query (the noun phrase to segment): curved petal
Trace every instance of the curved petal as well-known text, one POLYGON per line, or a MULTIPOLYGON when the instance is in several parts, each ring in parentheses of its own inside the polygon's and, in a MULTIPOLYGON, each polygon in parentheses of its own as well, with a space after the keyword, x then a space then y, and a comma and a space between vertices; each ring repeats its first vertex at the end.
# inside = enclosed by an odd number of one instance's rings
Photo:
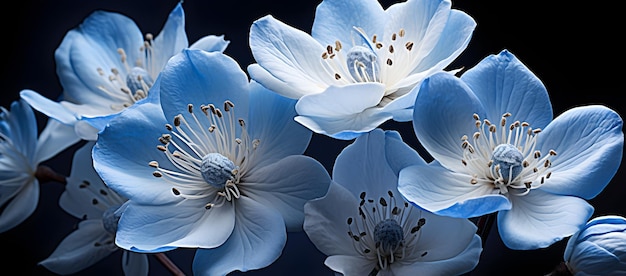
POLYGON ((347 226, 344 222, 351 217, 357 217, 359 202, 354 195, 344 187, 332 181, 327 193, 324 197, 307 202, 304 207, 305 218, 303 227, 305 232, 316 248, 326 255, 330 256, 335 255, 355 255, 353 240, 347 235, 340 234, 346 232, 347 226), (336 204, 340 204, 339 208, 336 204))
POLYGON ((452 172, 440 166, 436 161, 426 166, 420 165, 408 167, 404 169, 400 172, 398 183, 398 191, 403 194, 405 198, 414 204, 431 212, 441 215, 465 218, 477 217, 482 215, 512 208, 511 204, 507 198, 498 194, 493 194, 493 189, 490 185, 470 184, 472 177, 473 176, 452 172))
POLYGON ((100 220, 86 220, 80 222, 77 229, 66 237, 57 247, 49 257, 39 263, 51 271, 58 274, 66 275, 75 273, 93 265, 109 255, 119 249, 114 245, 110 245, 96 246, 95 244, 100 241, 106 240, 112 238, 104 229, 100 220))
POLYGON ((569 267, 578 275, 603 275, 597 273, 607 273, 604 275, 620 275, 626 273, 626 262, 614 255, 613 252, 610 252, 594 243, 586 241, 583 241, 574 248, 574 255, 578 258, 567 259, 569 267))
MULTIPOLYGON (((425 262, 438 261, 448 259, 452 259, 468 249, 468 246, 477 246, 472 242, 476 237, 477 226, 466 219, 435 215, 428 212, 417 210, 411 210, 418 215, 414 215, 415 221, 421 218, 425 223, 420 229, 419 239, 416 241, 417 245, 417 251, 427 253, 413 254, 414 259, 407 259, 407 261, 418 261, 425 262)), ((478 258, 471 260, 478 263, 478 258)))
POLYGON ((142 253, 136 253, 124 250, 122 257, 122 268, 125 275, 147 276, 149 271, 149 267, 148 256, 142 253))
POLYGON ((475 66, 464 73, 461 78, 477 96, 486 108, 487 114, 486 118, 493 121, 498 120, 507 112, 513 114, 510 118, 514 121, 527 122, 534 128, 544 128, 552 119, 552 106, 546 89, 543 84, 520 60, 507 50, 503 50, 497 55, 491 55, 485 58, 475 66))
POLYGON ((309 144, 312 135, 311 131, 294 121, 293 117, 296 116, 295 107, 296 100, 283 97, 265 88, 254 82, 251 85, 249 119, 247 123, 248 131, 249 135, 254 139, 260 139, 259 145, 255 151, 255 156, 263 156, 257 161, 255 166, 262 166, 273 163, 289 155, 296 154, 303 154, 309 144))
POLYGON ((580 196, 586 199, 590 199, 596 196, 605 188, 616 173, 621 163, 624 143, 623 122, 619 115, 614 111, 606 107, 597 105, 572 108, 560 115, 545 128, 538 136, 538 149, 546 156, 550 150, 556 150, 557 156, 550 156, 552 176, 548 178, 542 187, 544 191, 560 194, 580 196))
POLYGON ((234 59, 219 52, 208 52, 196 49, 184 49, 181 54, 174 56, 161 73, 160 88, 160 95, 161 105, 166 118, 170 122, 177 114, 182 114, 191 122, 195 121, 189 116, 188 107, 189 103, 198 108, 203 105, 213 104, 221 109, 227 100, 234 102, 237 118, 248 119, 249 84, 247 75, 241 69, 234 59))
POLYGON ((24 100, 20 99, 11 103, 9 117, 5 122, 8 123, 10 133, 5 133, 12 141, 13 146, 24 156, 26 157, 31 164, 36 164, 34 157, 36 153, 36 147, 38 139, 38 129, 35 114, 30 105, 24 100))
POLYGON ((157 161, 161 164, 170 164, 165 155, 155 147, 159 144, 158 138, 167 131, 164 126, 166 122, 158 105, 151 102, 144 102, 144 104, 134 105, 128 108, 119 116, 113 119, 109 125, 100 134, 92 153, 94 167, 105 183, 119 194, 127 198, 132 199, 138 203, 145 203, 149 204, 158 201, 163 203, 177 201, 177 197, 172 197, 171 184, 162 179, 153 176, 154 169, 147 164, 152 161, 157 161))
POLYGON ((513 208, 499 212, 497 220, 499 232, 502 240, 507 247, 516 250, 527 250, 547 247, 560 240, 573 234, 583 227, 593 213, 594 209, 583 199, 577 197, 556 195, 544 192, 539 189, 537 189, 524 196, 510 196, 513 208))
POLYGON ((57 74, 64 89, 64 100, 80 104, 89 104, 96 108, 104 110, 109 110, 114 101, 110 94, 99 89, 98 86, 107 87, 111 85, 107 77, 102 77, 98 72, 98 67, 109 75, 113 67, 121 72, 124 76, 126 68, 118 52, 119 48, 124 49, 127 61, 134 61, 138 59, 144 42, 142 34, 136 24, 129 18, 121 14, 104 11, 95 11, 84 20, 80 26, 68 32, 55 52, 55 59, 57 67, 57 74))
POLYGON ((194 49, 198 49, 210 52, 224 52, 228 45, 229 45, 230 41, 224 39, 224 35, 218 35, 220 36, 212 35, 208 35, 199 39, 191 45, 190 44, 189 48, 194 49))
POLYGON ((321 62, 321 55, 327 49, 306 33, 280 22, 269 14, 255 21, 251 26, 249 40, 250 48, 255 59, 260 66, 272 74, 257 74, 257 70, 250 70, 251 78, 268 88, 286 97, 297 99, 305 95, 319 93, 335 81, 326 71, 321 62), (275 85, 277 80, 289 86, 290 90, 279 90, 286 85, 275 85))
POLYGON ((155 55, 151 55, 153 67, 151 74, 152 76, 156 76, 166 64, 169 58, 179 53, 183 49, 188 47, 188 40, 185 31, 185 20, 184 11, 182 7, 182 1, 177 3, 175 7, 168 16, 168 18, 161 31, 154 39, 152 46, 156 51, 154 51, 155 55))
POLYGON ((0 233, 4 232, 20 224, 33 214, 38 205, 40 190, 39 181, 34 178, 28 182, 22 184, 23 187, 3 209, 0 214, 0 233))
POLYGON ((476 130, 475 121, 472 114, 477 114, 483 119, 485 111, 479 100, 472 92, 459 78, 447 73, 438 73, 425 80, 421 86, 415 102, 413 118, 413 125, 416 136, 427 151, 446 168, 461 171, 465 169, 462 165, 463 149, 461 145, 461 138, 465 135, 471 137, 476 130))
POLYGON ((325 117, 303 116, 296 116, 294 120, 316 133, 326 135, 333 138, 341 140, 351 140, 358 137, 363 134, 372 130, 388 120, 392 119, 393 115, 389 113, 381 112, 375 108, 371 108, 357 114, 335 117, 325 117))
POLYGON ((235 222, 235 209, 229 204, 207 210, 202 203, 198 204, 187 200, 175 205, 139 205, 130 201, 119 220, 116 238, 116 244, 124 249, 141 252, 160 252, 173 247, 200 248, 214 248, 223 244, 232 233, 235 222))
POLYGON ((341 275, 349 276, 366 275, 371 275, 370 273, 374 270, 376 266, 376 262, 372 260, 369 260, 359 256, 333 255, 326 258, 324 264, 333 270, 333 271, 341 273, 341 275))
POLYGON ((59 103, 51 100, 32 90, 26 89, 20 91, 20 97, 24 100, 35 109, 49 117, 59 121, 60 122, 67 125, 73 125, 77 121, 79 116, 71 111, 67 109, 59 103))
POLYGON ((379 2, 375 0, 351 0, 347 1, 331 0, 324 0, 317 7, 311 33, 312 37, 316 39, 321 45, 334 45, 338 39, 345 46, 352 47, 353 38, 357 35, 355 32, 354 27, 362 28, 367 34, 383 34, 385 24, 389 17, 385 12, 379 2))
POLYGON ((225 275, 236 270, 244 272, 265 267, 274 262, 281 254, 286 242, 287 236, 280 213, 244 196, 236 200, 236 209, 235 228, 226 242, 217 248, 211 249, 197 249, 193 264, 193 275, 225 275))
POLYGON ((287 231, 301 231, 304 218, 304 204, 309 200, 321 197, 326 193, 330 184, 330 177, 325 168, 317 161, 311 157, 300 155, 292 155, 261 168, 255 169, 241 180, 246 184, 241 188, 244 195, 259 203, 277 210, 281 213, 287 227, 287 231))
POLYGON ((42 131, 37 142, 37 148, 33 160, 38 164, 51 158, 73 145, 79 142, 82 139, 74 132, 74 127, 66 125, 54 119, 48 119, 45 127, 42 131))
POLYGON ((401 263, 395 264, 390 267, 394 274, 395 275, 409 275, 419 270, 420 275, 462 275, 473 270, 475 268, 479 261, 482 250, 481 238, 477 235, 473 235, 471 242, 467 244, 466 248, 459 254, 450 258, 438 260, 426 261, 420 261, 412 263, 401 263))

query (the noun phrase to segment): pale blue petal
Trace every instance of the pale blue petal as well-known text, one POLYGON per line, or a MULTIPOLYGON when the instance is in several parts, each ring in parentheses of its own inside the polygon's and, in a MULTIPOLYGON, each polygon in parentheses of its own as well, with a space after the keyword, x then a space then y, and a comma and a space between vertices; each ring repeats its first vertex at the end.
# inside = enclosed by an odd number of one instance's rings
POLYGON ((152 66, 159 71, 165 66, 169 58, 179 53, 183 49, 188 47, 188 40, 185 31, 185 15, 182 6, 182 1, 180 1, 170 13, 166 22, 162 30, 154 39, 152 47, 156 50, 154 55, 151 56, 152 66))
POLYGON ((88 103, 98 109, 107 109, 116 101, 110 95, 98 89, 99 86, 110 87, 109 79, 99 75, 97 69, 101 68, 106 74, 111 74, 111 69, 115 68, 125 75, 125 67, 118 52, 119 48, 125 49, 128 62, 133 62, 139 58, 140 50, 144 42, 143 36, 135 23, 129 18, 121 14, 104 11, 95 11, 76 28, 68 32, 55 52, 55 58, 59 79, 64 89, 64 100, 83 104, 88 103))
POLYGON ((34 157, 34 162, 38 164, 53 157, 81 140, 74 131, 74 127, 64 124, 54 119, 48 119, 45 127, 42 131, 37 142, 37 148, 34 157))
POLYGON ((78 223, 78 229, 68 235, 57 247, 49 257, 38 263, 54 273, 65 275, 76 273, 98 262, 119 249, 113 244, 104 244, 100 246, 94 245, 100 241, 112 240, 112 236, 103 228, 101 220, 85 220, 78 223))
POLYGON ((507 112, 513 115, 508 119, 512 121, 528 122, 534 128, 544 128, 552 119, 552 110, 551 103, 544 85, 523 63, 507 50, 503 50, 497 55, 489 55, 475 66, 464 73, 461 78, 476 95, 486 108, 487 114, 486 118, 492 121, 499 121, 502 115, 507 112))
POLYGON ((161 73, 160 90, 160 99, 163 111, 168 121, 172 121, 175 116, 182 113, 190 122, 194 122, 187 111, 188 105, 192 103, 198 113, 201 105, 213 104, 218 108, 222 109, 226 100, 233 102, 235 106, 236 118, 248 119, 249 84, 247 75, 241 69, 235 60, 219 52, 208 52, 200 50, 185 49, 181 54, 174 56, 161 73))
POLYGON ((35 109, 40 112, 49 117, 57 120, 64 124, 72 125, 76 122, 79 117, 78 115, 69 110, 64 107, 59 103, 51 100, 32 90, 25 89, 20 92, 20 97, 24 100, 35 109))
POLYGON ((334 255, 326 257, 324 264, 336 272, 342 273, 342 275, 350 276, 355 275, 369 275, 376 266, 377 261, 373 260, 369 260, 361 256, 339 255, 334 255))
POLYGON ((36 148, 38 137, 38 131, 36 118, 33 110, 29 104, 24 100, 19 100, 11 102, 9 119, 6 121, 9 125, 10 133, 6 133, 12 141, 14 147, 28 159, 31 164, 35 163, 34 156, 36 152, 36 148))
POLYGON ((125 275, 142 276, 147 276, 149 272, 149 268, 148 255, 140 253, 136 253, 124 250, 122 257, 122 268, 125 275))
POLYGON ((511 204, 507 198, 498 194, 494 194, 494 188, 490 185, 470 184, 472 176, 464 174, 452 172, 444 168, 435 161, 428 165, 418 165, 405 168, 400 173, 398 183, 398 189, 404 196, 407 200, 420 207, 431 212, 441 215, 465 218, 477 217, 483 215, 511 208, 511 204))
MULTIPOLYGON (((159 252, 174 247, 197 248, 214 248, 222 245, 231 234, 235 223, 235 211, 232 205, 228 203, 220 207, 215 207, 209 210, 203 208, 207 201, 197 200, 189 200, 174 204, 159 204, 155 202, 150 205, 142 205, 130 203, 123 213, 119 221, 116 237, 116 244, 125 249, 140 252, 159 252)), ((281 220, 282 228, 284 224, 281 220)))
POLYGON ((152 161, 157 161, 162 165, 171 163, 162 152, 155 147, 161 144, 158 139, 163 133, 167 133, 165 126, 166 122, 158 104, 147 102, 129 107, 119 116, 112 120, 110 125, 101 133, 93 151, 94 167, 105 183, 119 194, 140 203, 152 203, 156 200, 163 202, 179 200, 172 196, 171 185, 163 179, 152 176, 154 169, 147 164, 152 161))
POLYGON ((224 52, 228 45, 229 45, 230 41, 224 39, 224 35, 217 36, 215 35, 208 35, 199 39, 191 45, 190 44, 189 48, 194 49, 198 49, 211 52, 224 52))
POLYGON ((272 163, 286 156, 294 154, 302 154, 306 150, 313 133, 292 119, 296 116, 295 107, 296 100, 283 97, 264 88, 254 81, 250 87, 250 103, 249 120, 245 122, 248 128, 248 132, 253 139, 259 139, 260 143, 258 147, 255 151, 255 156, 263 156, 255 163, 259 166, 272 163))
POLYGON ((245 184, 241 188, 247 197, 268 207, 278 210, 282 215, 288 231, 301 231, 304 218, 304 204, 309 200, 321 197, 326 193, 330 184, 330 176, 324 167, 317 161, 311 157, 300 155, 292 155, 260 168, 254 168, 242 180, 245 184))
POLYGON ((326 73, 325 69, 322 65, 321 54, 326 51, 326 47, 320 44, 308 34, 285 24, 275 19, 270 14, 255 21, 251 26, 249 40, 250 48, 255 59, 260 66, 272 74, 257 74, 260 70, 250 70, 251 78, 265 86, 269 89, 287 97, 297 99, 304 95, 318 93, 322 91, 335 80, 332 76, 326 73), (274 85, 277 81, 286 85, 274 85), (290 90, 278 90, 289 86, 290 90))
MULTIPOLYGON (((452 257, 445 259, 426 261, 421 261, 410 263, 399 262, 390 267, 394 274, 395 275, 409 275, 419 270, 420 275, 462 275, 473 270, 475 268, 479 261, 482 250, 481 238, 477 235, 473 235, 471 242, 467 244, 466 248, 460 253, 452 257)), ((453 237, 453 235, 445 237, 453 237)))
POLYGON ((343 223, 350 217, 355 218, 359 216, 358 212, 359 200, 349 191, 345 187, 340 185, 333 181, 326 195, 321 198, 312 200, 306 203, 304 209, 305 215, 304 226, 304 230, 317 249, 326 255, 330 256, 335 255, 348 255, 357 253, 354 249, 354 242, 350 236, 341 234, 347 231, 347 224, 343 223))
POLYGON ((375 0, 351 0, 347 1, 331 0, 324 0, 317 7, 311 33, 314 38, 323 45, 334 45, 338 39, 348 49, 352 47, 353 38, 358 36, 353 27, 357 27, 361 28, 369 35, 377 34, 383 35, 385 25, 389 17, 385 12, 379 2, 375 0))
POLYGON ((226 275, 231 272, 237 270, 244 272, 265 267, 274 262, 281 254, 286 242, 287 236, 281 215, 275 210, 246 197, 242 197, 236 200, 236 217, 235 228, 226 242, 219 247, 212 249, 197 249, 193 264, 193 275, 226 275))
POLYGON ((22 188, 4 208, 0 214, 0 233, 4 232, 20 224, 28 218, 35 210, 38 204, 40 191, 38 179, 32 179, 27 182, 21 183, 22 188))
POLYGON ((351 115, 339 117, 320 117, 296 116, 294 120, 316 133, 321 134, 340 140, 351 140, 358 137, 363 134, 370 131, 385 122, 391 119, 392 115, 389 113, 380 112, 375 109, 368 109, 363 112, 351 115))
POLYGON ((454 170, 464 170, 462 165, 463 149, 461 145, 461 139, 464 135, 471 137, 476 131, 475 120, 472 114, 477 114, 484 119, 485 110, 470 88, 458 78, 448 73, 438 73, 423 82, 417 97, 414 108, 413 125, 417 138, 428 152, 445 167, 454 170))
POLYGON ((352 144, 347 146, 338 156, 334 164, 333 173, 333 180, 343 186, 352 193, 355 198, 365 191, 375 195, 384 195, 390 190, 395 193, 397 192, 395 186, 400 170, 404 167, 416 164, 426 164, 412 148, 400 140, 397 132, 384 131, 380 129, 375 129, 370 132, 359 137, 352 144))
POLYGON ((258 64, 250 64, 247 68, 248 73, 254 81, 259 81, 265 87, 273 91, 280 91, 280 95, 286 96, 290 98, 297 99, 302 95, 290 95, 292 92, 293 86, 289 83, 275 77, 269 72, 258 64))
POLYGON ((545 248, 564 238, 572 235, 584 226, 593 213, 594 208, 583 199, 577 197, 556 195, 544 192, 539 189, 537 189, 524 196, 513 196, 509 197, 514 207, 507 211, 499 211, 497 221, 500 236, 502 240, 507 247, 515 250, 528 250, 532 249, 545 248))
POLYGON ((549 157, 552 175, 541 188, 546 191, 559 194, 580 196, 586 199, 590 199, 596 196, 605 188, 616 173, 620 165, 623 153, 624 135, 622 131, 623 121, 616 112, 606 107, 597 105, 591 105, 570 109, 559 116, 546 127, 538 136, 538 148, 544 156, 551 150, 555 150, 558 155, 549 157))
MULTIPOLYGON (((455 258, 457 256, 468 249, 468 246, 477 246, 472 242, 476 237, 477 226, 466 219, 435 215, 418 209, 413 209, 409 221, 416 221, 421 218, 425 219, 425 223, 420 229, 419 239, 417 242, 416 252, 410 256, 415 259, 407 259, 408 262, 416 261, 423 262, 430 262, 455 258), (427 252, 425 256, 423 252, 427 252)), ((473 262, 478 263, 478 256, 474 256, 473 262)))

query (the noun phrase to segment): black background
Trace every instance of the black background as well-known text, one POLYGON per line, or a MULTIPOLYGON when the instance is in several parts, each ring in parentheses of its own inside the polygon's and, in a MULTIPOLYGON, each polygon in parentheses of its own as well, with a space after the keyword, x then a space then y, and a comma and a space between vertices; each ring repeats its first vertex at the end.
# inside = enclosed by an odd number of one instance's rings
MULTIPOLYGON (((621 94, 625 91, 622 73, 624 66, 623 45, 620 41, 624 26, 619 9, 604 2, 546 1, 480 1, 456 0, 452 6, 471 15, 478 24, 468 48, 453 64, 453 68, 473 66, 486 56, 508 49, 530 68, 544 83, 551 97, 555 116, 572 107, 589 104, 605 104, 622 115, 626 114, 626 106, 621 94)), ((128 16, 135 21, 143 33, 158 33, 176 1, 74 0, 48 1, 23 0, 12 2, 12 8, 3 7, 2 26, 2 72, 1 105, 8 108, 21 89, 32 89, 53 100, 60 95, 61 89, 56 76, 53 54, 66 32, 77 25, 94 10, 101 9, 119 12, 128 16)), ((247 44, 249 27, 254 20, 267 14, 272 14, 278 19, 306 32, 310 31, 318 1, 210 1, 188 0, 183 3, 186 19, 186 28, 190 43, 207 34, 223 35, 231 42, 225 53, 237 59, 243 68, 254 61, 247 44)), ((20 275, 52 275, 45 268, 35 265, 50 254, 61 240, 74 229, 77 221, 58 207, 58 199, 64 188, 58 182, 41 183, 41 194, 38 208, 32 216, 16 228, 0 234, 0 243, 4 252, 0 265, 4 271, 15 271, 20 275)), ((479 264, 470 275, 544 275, 561 261, 566 239, 548 248, 528 251, 513 251, 504 247, 493 226, 479 264)), ((282 256, 273 264, 266 268, 246 273, 235 272, 231 275, 334 275, 322 264, 325 256, 317 250, 303 233, 290 233, 282 256)), ((622 165, 613 180, 601 194, 590 201, 596 211, 594 216, 610 214, 626 215, 626 191, 622 186, 626 177, 626 167, 622 165)), ((315 134, 306 154, 318 159, 330 172, 336 155, 350 142, 334 140, 315 134)), ((121 252, 116 252, 78 275, 121 275, 121 252)), ((194 249, 179 249, 166 254, 189 276, 194 249)), ((68 176, 73 148, 44 163, 68 176)), ((400 130, 405 140, 415 148, 421 149, 408 123, 384 123, 383 128, 400 130)), ((157 260, 150 257, 150 275, 169 275, 157 260)), ((385 8, 395 1, 381 1, 385 8)))

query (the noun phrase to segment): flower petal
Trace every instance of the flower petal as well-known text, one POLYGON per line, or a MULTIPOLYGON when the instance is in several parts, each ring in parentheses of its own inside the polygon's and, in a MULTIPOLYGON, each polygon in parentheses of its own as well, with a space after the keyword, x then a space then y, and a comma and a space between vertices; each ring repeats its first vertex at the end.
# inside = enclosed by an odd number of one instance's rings
POLYGON ((560 240, 573 234, 583 227, 593 213, 594 209, 583 199, 577 197, 569 196, 556 195, 544 192, 539 189, 537 189, 524 196, 510 196, 513 208, 499 212, 497 220, 499 232, 503 242, 508 247, 515 250, 525 250, 543 248, 547 247, 560 240))
POLYGON ((36 110, 51 118, 53 118, 64 124, 68 125, 72 125, 78 120, 78 115, 69 110, 64 107, 59 103, 51 100, 32 90, 26 89, 20 91, 20 97, 24 100, 36 110))
POLYGON ((421 86, 415 102, 413 118, 413 125, 417 138, 428 152, 446 168, 462 171, 466 169, 462 165, 463 149, 461 145, 461 138, 465 135, 470 136, 476 131, 475 120, 472 114, 477 114, 484 119, 485 109, 469 88, 459 78, 447 73, 438 73, 425 80, 421 86))
POLYGON ((308 34, 285 24, 275 19, 270 14, 255 21, 251 27, 249 41, 252 54, 260 66, 272 74, 258 74, 260 70, 249 70, 251 78, 268 88, 286 97, 297 99, 305 95, 319 93, 331 84, 334 79, 326 73, 321 61, 321 54, 327 50, 308 34), (278 81, 286 85, 275 85, 278 81), (289 90, 280 90, 288 86, 289 90))
POLYGON ((122 256, 122 268, 125 275, 148 276, 149 268, 148 255, 141 253, 137 253, 124 250, 122 256))
POLYGON ((174 9, 170 13, 166 22, 162 30, 154 39, 152 47, 158 50, 155 55, 152 55, 152 65, 154 72, 151 72, 151 75, 156 76, 166 64, 169 58, 179 53, 182 49, 187 48, 188 44, 187 36, 185 30, 185 18, 182 6, 182 2, 178 2, 174 9))
POLYGON ((622 131, 623 121, 616 112, 606 107, 597 105, 591 105, 570 109, 559 116, 546 127, 538 136, 538 150, 545 155, 551 150, 556 150, 557 156, 550 156, 552 176, 548 178, 542 187, 545 191, 559 194, 580 196, 586 199, 590 199, 596 196, 605 188, 616 173, 620 165, 623 153, 624 135, 622 131))
POLYGON ((37 149, 33 159, 38 164, 53 157, 81 140, 80 138, 75 132, 73 127, 64 124, 54 119, 48 119, 46 125, 39 136, 37 143, 37 149))
POLYGON ((226 275, 231 272, 237 270, 244 272, 265 267, 275 261, 281 254, 286 242, 287 236, 280 213, 244 196, 236 200, 236 218, 235 227, 227 241, 216 249, 197 249, 193 264, 193 275, 226 275))
POLYGON ((508 112, 512 114, 511 121, 528 122, 534 128, 544 128, 552 119, 552 107, 546 88, 542 83, 520 60, 507 50, 503 50, 497 55, 490 55, 462 75, 460 79, 465 82, 481 101, 487 110, 486 118, 492 121, 498 121, 504 113, 508 112))
POLYGON ((316 160, 307 156, 299 155, 292 155, 275 162, 275 163, 250 171, 249 175, 242 180, 245 184, 245 195, 255 201, 262 204, 267 207, 271 207, 279 211, 282 215, 287 227, 287 231, 301 231, 304 218, 304 204, 309 200, 321 197, 326 193, 331 180, 329 175, 324 167, 316 160))
POLYGON ((326 258, 324 264, 333 270, 347 276, 350 275, 372 275, 370 274, 376 266, 376 261, 366 259, 360 256, 333 255, 326 258))
POLYGON ((206 210, 203 204, 198 205, 197 200, 187 200, 177 204, 145 205, 135 204, 130 200, 119 221, 116 237, 116 244, 125 249, 140 252, 159 252, 172 249, 173 247, 200 248, 214 248, 222 245, 231 234, 235 223, 234 207, 229 204, 206 210))
POLYGON ((403 194, 407 200, 418 206, 436 214, 455 217, 468 218, 475 217, 511 208, 511 204, 507 198, 498 194, 493 194, 493 188, 489 185, 470 184, 472 176, 448 171, 435 161, 426 166, 422 165, 407 167, 400 172, 398 183, 398 191, 403 194))
POLYGON ((28 182, 19 183, 21 188, 3 209, 0 214, 0 233, 4 232, 20 224, 33 214, 38 204, 40 191, 38 179, 29 179, 28 182))
POLYGON ((109 239, 110 236, 103 227, 101 220, 86 220, 79 222, 77 230, 66 236, 49 257, 39 263, 41 265, 45 267, 49 270, 55 273, 64 275, 73 274, 93 265, 109 255, 119 249, 113 245, 94 246, 96 241, 109 239))
POLYGON ((320 3, 316 8, 315 19, 313 23, 311 34, 321 45, 335 45, 335 41, 339 40, 347 48, 352 48, 353 39, 356 35, 354 27, 362 28, 368 34, 383 34, 385 24, 389 17, 385 12, 379 2, 375 0, 351 0, 347 1, 325 0, 320 3))
POLYGON ((210 52, 224 52, 228 45, 229 45, 230 41, 224 39, 224 35, 217 36, 215 35, 208 35, 201 38, 188 47, 194 49, 199 49, 210 52))

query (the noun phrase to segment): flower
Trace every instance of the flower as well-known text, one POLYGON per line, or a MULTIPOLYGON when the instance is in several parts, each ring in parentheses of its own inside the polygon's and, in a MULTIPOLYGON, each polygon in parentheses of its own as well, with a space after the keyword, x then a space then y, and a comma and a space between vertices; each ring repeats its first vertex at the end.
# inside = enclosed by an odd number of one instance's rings
POLYGON ((586 202, 600 193, 609 182, 620 165, 623 148, 622 120, 618 114, 605 106, 591 105, 572 108, 553 120, 551 106, 546 89, 538 78, 510 52, 503 50, 497 55, 488 56, 458 78, 448 74, 436 74, 424 82, 416 99, 413 126, 418 139, 436 161, 429 164, 409 167, 400 173, 399 190, 410 201, 425 209, 441 215, 470 218, 497 212, 497 223, 501 238, 508 248, 520 250, 543 248, 575 232, 587 222, 594 208, 586 202))
POLYGON ((418 154, 402 141, 398 132, 376 129, 359 137, 352 144, 347 146, 337 157, 333 171, 333 181, 327 194, 322 198, 309 201, 305 206, 304 230, 319 250, 328 255, 325 264, 335 271, 347 276, 355 275, 458 275, 472 270, 478 263, 482 249, 480 237, 476 233, 477 227, 467 219, 438 216, 408 204, 397 191, 398 172, 405 166, 426 163, 418 154))
POLYGON ((13 101, 9 111, 0 106, 0 208, 0 234, 18 225, 28 218, 36 209, 39 199, 39 183, 48 181, 45 174, 51 170, 47 167, 39 165, 80 140, 71 129, 54 120, 48 120, 44 129, 39 136, 36 118, 32 109, 24 100, 13 101))
MULTIPOLYGON (((99 10, 92 13, 76 28, 68 32, 55 52, 55 59, 57 66, 57 74, 64 90, 61 102, 54 102, 29 89, 23 90, 20 95, 39 111, 66 124, 75 126, 76 132, 82 139, 93 140, 97 139, 97 134, 112 117, 127 107, 145 98, 150 88, 169 58, 189 46, 184 28, 184 13, 181 0, 171 12, 160 34, 156 37, 148 33, 143 37, 137 25, 129 18, 121 14, 99 10)), ((206 36, 189 47, 211 51, 223 51, 229 42, 224 40, 222 36, 206 36)))
POLYGON ((313 158, 302 155, 309 143, 312 133, 292 120, 294 100, 279 96, 248 80, 247 76, 233 59, 221 53, 187 49, 172 58, 151 90, 159 95, 129 108, 111 122, 100 135, 93 152, 95 169, 109 187, 130 200, 118 223, 116 245, 126 249, 141 252, 158 252, 180 247, 197 248, 193 268, 195 275, 223 275, 234 270, 244 271, 265 267, 279 257, 286 241, 286 231, 302 230, 304 202, 325 194, 331 179, 324 167, 313 158))
MULTIPOLYGON (((118 210, 127 200, 106 187, 92 166, 91 152, 94 142, 92 141, 87 143, 75 152, 72 163, 71 174, 68 178, 66 188, 60 197, 59 204, 62 209, 77 218, 83 219, 78 223, 78 228, 64 239, 49 257, 39 263, 54 273, 65 275, 78 272, 98 262, 112 253, 121 250, 114 242, 119 214, 118 210)), ((123 250, 121 265, 126 275, 148 275, 148 260, 145 254, 131 252, 123 250)))
POLYGON ((279 94, 296 99, 297 121, 313 131, 339 139, 350 140, 390 119, 398 121, 410 121, 414 102, 417 91, 412 89, 427 76, 445 69, 467 46, 476 24, 470 16, 458 10, 452 9, 450 0, 411 0, 395 4, 384 10, 376 0, 325 0, 318 6, 310 35, 285 24, 268 15, 254 22, 250 30, 250 48, 257 63, 247 67, 251 78, 279 94))
POLYGON ((568 240, 564 253, 564 259, 567 266, 574 276, 593 275, 622 275, 626 274, 626 220, 623 216, 609 215, 597 217, 591 220, 568 240))

